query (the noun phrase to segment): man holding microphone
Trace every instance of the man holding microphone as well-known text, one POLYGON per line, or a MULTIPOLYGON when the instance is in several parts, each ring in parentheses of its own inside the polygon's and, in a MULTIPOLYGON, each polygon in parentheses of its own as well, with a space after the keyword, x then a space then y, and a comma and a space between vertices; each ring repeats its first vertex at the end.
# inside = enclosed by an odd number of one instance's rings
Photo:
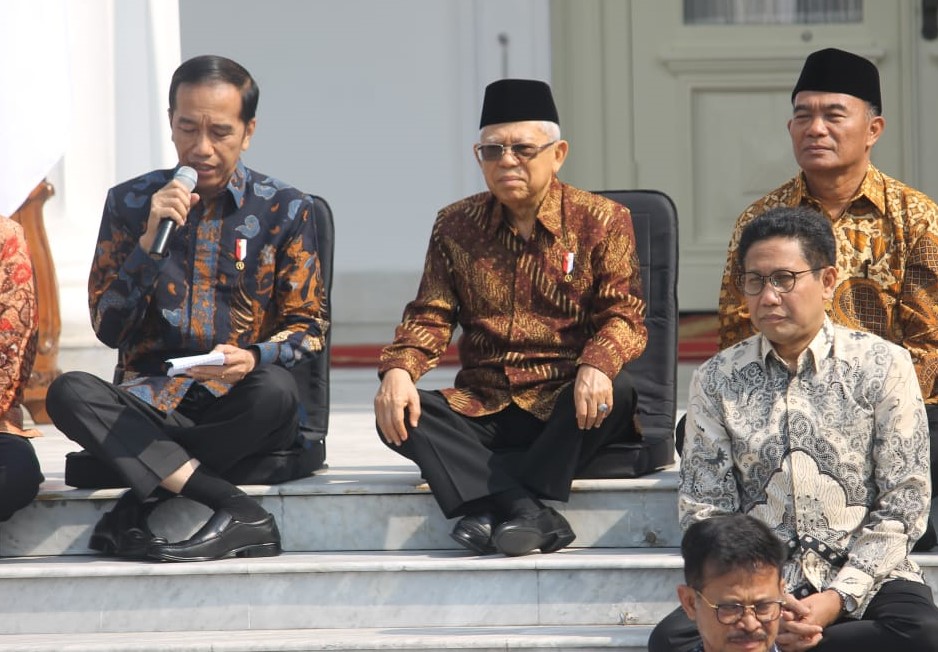
POLYGON ((240 158, 254 134, 258 86, 246 69, 230 59, 209 55, 186 60, 174 73, 169 92, 169 120, 181 168, 150 173, 116 186, 108 193, 89 281, 92 326, 101 342, 118 349, 125 375, 118 386, 81 371, 63 374, 49 387, 47 411, 60 431, 115 468, 130 488, 95 527, 90 546, 107 554, 172 561, 197 561, 233 556, 268 556, 280 553, 280 536, 273 516, 223 477, 226 470, 250 455, 290 447, 298 435, 299 397, 288 367, 322 350, 328 324, 311 198, 286 184, 245 167, 240 158), (155 503, 176 493, 205 504, 215 513, 190 539, 174 543, 153 537, 146 520, 155 503), (223 363, 190 367, 184 375, 168 376, 167 359, 214 351, 223 363))

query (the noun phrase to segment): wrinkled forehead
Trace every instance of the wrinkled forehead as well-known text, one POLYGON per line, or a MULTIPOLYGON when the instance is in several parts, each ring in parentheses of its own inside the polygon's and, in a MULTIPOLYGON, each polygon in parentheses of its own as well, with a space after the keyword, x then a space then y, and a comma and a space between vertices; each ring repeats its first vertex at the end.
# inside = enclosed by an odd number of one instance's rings
POLYGON ((848 110, 865 111, 867 107, 867 101, 849 94, 820 91, 803 90, 796 94, 793 101, 793 111, 806 110, 828 110, 840 107, 848 110))
POLYGON ((710 561, 704 567, 703 586, 711 596, 719 599, 728 598, 738 598, 742 596, 757 596, 761 598, 769 598, 777 596, 781 579, 778 569, 771 565, 757 563, 753 564, 743 564, 726 567, 710 561))
POLYGON ((543 129, 543 123, 539 121, 521 121, 488 125, 480 131, 480 143, 539 143, 546 135, 543 129))

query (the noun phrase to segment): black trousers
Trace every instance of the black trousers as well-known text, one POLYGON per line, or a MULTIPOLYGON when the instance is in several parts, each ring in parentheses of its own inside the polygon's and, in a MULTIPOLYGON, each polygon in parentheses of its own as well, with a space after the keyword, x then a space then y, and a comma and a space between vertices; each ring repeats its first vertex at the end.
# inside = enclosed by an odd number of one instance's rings
POLYGON ((166 414, 121 388, 88 373, 75 371, 60 375, 48 389, 46 401, 48 413, 59 430, 97 457, 110 463, 141 499, 146 498, 164 479, 190 459, 195 458, 217 473, 221 473, 251 454, 289 448, 297 437, 299 400, 296 385, 288 371, 278 366, 266 365, 251 372, 222 397, 215 397, 198 385, 194 385, 178 409, 166 414))
POLYGON ((614 408, 599 428, 582 430, 577 427, 572 383, 560 393, 551 417, 546 423, 513 405, 495 414, 469 418, 452 410, 440 392, 420 390, 421 416, 417 428, 407 426, 409 437, 400 447, 388 443, 380 433, 381 440, 393 450, 414 461, 420 468, 445 516, 451 518, 471 513, 494 494, 522 487, 540 498, 564 501, 568 499, 572 480, 577 470, 592 458, 598 450, 611 442, 634 438, 634 414, 636 394, 630 377, 623 370, 615 379, 613 385, 614 408))
MULTIPOLYGON (((825 628, 821 642, 811 652, 935 652, 938 648, 938 609, 928 586, 905 580, 895 580, 885 583, 870 603, 861 620, 842 619, 825 628)), ((648 642, 648 652, 689 652, 701 641, 695 624, 682 609, 678 608, 659 623, 653 631, 648 642)))
POLYGON ((5 432, 0 434, 0 521, 6 521, 18 510, 31 502, 38 495, 39 486, 44 480, 36 454, 30 440, 5 432))

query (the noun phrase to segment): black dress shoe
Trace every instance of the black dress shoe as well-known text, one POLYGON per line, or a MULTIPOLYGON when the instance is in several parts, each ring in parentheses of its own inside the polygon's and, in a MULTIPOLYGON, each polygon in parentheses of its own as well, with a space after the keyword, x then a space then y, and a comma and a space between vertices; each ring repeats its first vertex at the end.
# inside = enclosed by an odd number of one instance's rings
POLYGON ((148 554, 150 558, 166 561, 203 561, 219 559, 232 556, 241 557, 266 557, 279 555, 281 551, 281 543, 280 534, 273 516, 269 514, 263 519, 253 522, 244 522, 237 519, 226 510, 220 509, 189 539, 174 543, 155 543, 149 547, 148 554))
POLYGON ((544 507, 533 514, 516 518, 499 525, 494 531, 493 540, 498 551, 509 556, 524 555, 538 548, 543 553, 554 552, 572 543, 576 536, 565 518, 552 508, 544 507))
POLYGON ((497 550, 492 540, 492 532, 495 525, 494 516, 488 513, 473 515, 468 515, 459 520, 451 533, 451 538, 464 547, 480 555, 495 554, 497 550))
POLYGON ((104 514, 95 526, 88 545, 92 549, 108 555, 136 559, 146 559, 150 543, 163 543, 167 541, 161 537, 155 537, 148 524, 148 517, 160 501, 149 501, 145 503, 135 503, 116 508, 104 514))

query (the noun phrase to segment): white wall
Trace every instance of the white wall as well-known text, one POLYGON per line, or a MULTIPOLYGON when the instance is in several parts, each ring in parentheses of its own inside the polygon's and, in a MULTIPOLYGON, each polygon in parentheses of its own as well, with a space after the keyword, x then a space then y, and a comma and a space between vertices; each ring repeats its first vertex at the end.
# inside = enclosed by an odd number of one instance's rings
POLYGON ((55 188, 55 196, 47 203, 44 212, 46 229, 57 272, 62 323, 61 347, 87 346, 96 343, 88 312, 87 281, 106 192, 115 183, 153 168, 170 166, 175 162, 165 116, 166 94, 170 75, 179 62, 178 11, 173 0, 69 0, 66 4, 67 46, 69 60, 70 130, 64 157, 47 176, 55 188))

